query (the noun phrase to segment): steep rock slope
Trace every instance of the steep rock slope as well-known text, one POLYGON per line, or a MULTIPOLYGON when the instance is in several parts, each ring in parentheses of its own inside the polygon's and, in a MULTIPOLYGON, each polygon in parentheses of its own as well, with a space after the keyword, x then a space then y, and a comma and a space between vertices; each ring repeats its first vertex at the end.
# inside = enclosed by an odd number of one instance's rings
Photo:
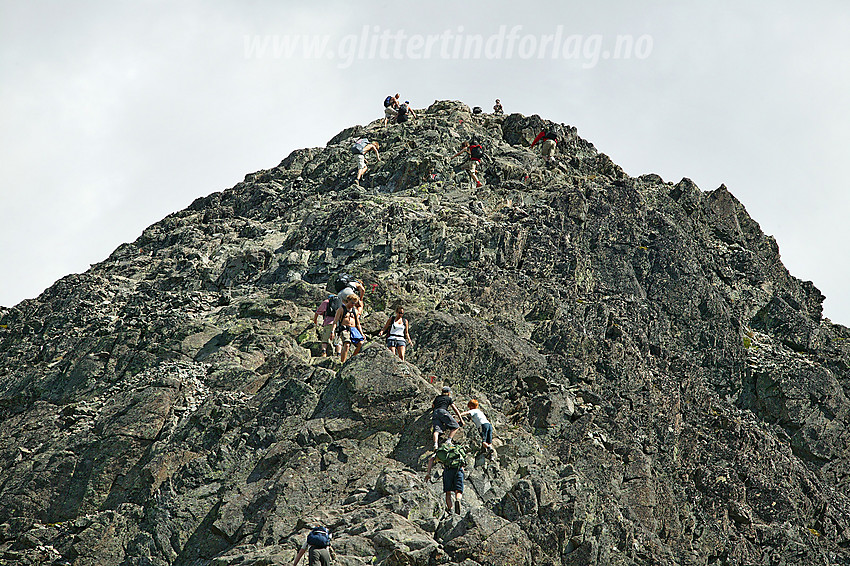
POLYGON ((337 564, 563 565, 578 564, 850 564, 849 444, 850 331, 822 318, 819 290, 789 275, 776 246, 725 187, 704 193, 686 178, 673 185, 652 174, 632 179, 569 127, 531 116, 473 116, 461 102, 436 102, 407 125, 350 127, 323 147, 295 151, 280 164, 166 218, 83 274, 66 277, 37 298, 0 311, 0 559, 19 564, 288 564, 312 516, 332 527, 337 564), (330 277, 342 270, 357 274, 368 284, 366 332, 377 333, 396 301, 408 307, 415 345, 402 363, 375 341, 344 366, 317 357, 310 321, 330 277), (498 456, 492 461, 475 454, 478 432, 468 429, 457 438, 471 450, 463 516, 442 517, 441 484, 425 482, 430 401, 442 383, 451 383, 458 398, 478 397, 496 429, 498 456), (486 146, 485 187, 474 189, 451 155, 473 135, 486 146), (371 163, 362 188, 353 186, 352 141, 363 134, 381 143, 383 160, 371 163), (543 126, 560 130, 559 166, 548 170, 528 145, 543 126))

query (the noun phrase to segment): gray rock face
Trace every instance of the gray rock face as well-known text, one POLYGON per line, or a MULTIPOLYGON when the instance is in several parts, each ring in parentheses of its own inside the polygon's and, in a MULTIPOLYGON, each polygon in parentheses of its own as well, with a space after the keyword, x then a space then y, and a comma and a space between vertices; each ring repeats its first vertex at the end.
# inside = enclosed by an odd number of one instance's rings
POLYGON ((442 101, 404 125, 349 127, 323 147, 295 151, 274 168, 249 175, 234 188, 210 195, 154 225, 84 274, 67 276, 37 298, 0 311, 0 558, 3 564, 226 565, 290 564, 313 517, 332 528, 336 565, 383 565, 850 564, 850 402, 850 331, 822 318, 820 291, 786 272, 776 246, 725 187, 704 193, 688 179, 668 184, 654 174, 631 178, 568 126, 526 116, 473 116, 462 103, 442 101), (459 404, 476 397, 495 427, 495 458, 479 453, 480 435, 470 425, 455 438, 468 452, 462 514, 446 516, 440 479, 426 480, 431 400, 443 383, 450 383, 459 404), (368 289, 363 326, 372 340, 345 365, 322 357, 310 322, 330 277, 342 270, 360 276, 368 289), (375 338, 396 302, 406 306, 414 342, 402 363, 375 338), (473 188, 454 153, 473 135, 486 147, 482 188, 473 188), (353 185, 355 161, 348 147, 360 135, 381 143, 381 162, 372 157, 361 187, 353 185), (549 169, 529 145, 542 126, 560 130, 556 165, 549 169))

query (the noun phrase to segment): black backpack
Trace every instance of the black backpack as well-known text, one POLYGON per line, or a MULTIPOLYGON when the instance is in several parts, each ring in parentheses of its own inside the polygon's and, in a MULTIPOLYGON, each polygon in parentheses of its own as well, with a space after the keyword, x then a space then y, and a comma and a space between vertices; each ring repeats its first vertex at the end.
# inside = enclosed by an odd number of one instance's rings
POLYGON ((307 544, 312 547, 317 548, 326 548, 330 545, 331 535, 326 527, 321 526, 313 528, 307 537, 307 544))
POLYGON ((338 310, 342 305, 342 301, 338 295, 330 295, 328 298, 328 304, 325 312, 325 316, 333 316, 338 310))
POLYGON ((484 149, 479 143, 472 141, 469 146, 471 160, 472 159, 477 161, 480 160, 484 157, 484 149))
POLYGON ((356 281, 355 278, 346 273, 340 273, 334 283, 334 288, 337 293, 341 292, 344 289, 349 286, 356 281))
POLYGON ((481 114, 483 112, 481 107, 477 106, 473 108, 472 113, 476 115, 481 114))
POLYGON ((407 104, 401 104, 398 109, 398 111, 396 119, 397 123, 402 123, 408 121, 408 113, 409 109, 407 104))
POLYGON ((394 99, 395 98, 391 96, 387 96, 384 101, 384 106, 385 108, 391 106, 393 103, 394 99))
POLYGON ((357 154, 363 154, 365 149, 368 144, 369 146, 369 141, 365 138, 361 138, 354 143, 351 148, 352 153, 357 154))

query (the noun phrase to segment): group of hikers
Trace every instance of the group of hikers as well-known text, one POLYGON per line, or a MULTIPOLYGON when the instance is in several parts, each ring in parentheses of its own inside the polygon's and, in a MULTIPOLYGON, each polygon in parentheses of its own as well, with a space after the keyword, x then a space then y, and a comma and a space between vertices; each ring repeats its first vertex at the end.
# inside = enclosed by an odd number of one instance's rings
MULTIPOLYGON (((485 154, 483 145, 474 138, 463 143, 459 151, 450 158, 452 159, 465 153, 465 160, 462 165, 477 189, 483 185, 478 175, 478 167, 485 154)), ((384 103, 385 114, 382 124, 386 125, 392 123, 403 123, 412 118, 416 118, 416 114, 409 105, 409 101, 399 102, 400 94, 386 96, 384 103)), ((355 183, 358 187, 362 178, 368 169, 366 157, 369 152, 374 152, 376 159, 380 162, 379 143, 365 138, 359 138, 352 144, 351 151, 356 156, 357 164, 355 179, 355 183)), ((555 166, 554 154, 558 138, 557 134, 552 130, 543 129, 537 136, 531 144, 532 148, 540 142, 541 148, 541 154, 547 167, 555 166)), ((503 115, 504 113, 500 100, 496 99, 494 107, 494 115, 503 115)), ((475 107, 473 113, 481 114, 481 107, 475 107)))
MULTIPOLYGON (((365 287, 362 281, 343 273, 338 275, 334 284, 336 293, 330 295, 320 303, 314 314, 313 323, 316 328, 323 356, 338 355, 343 363, 347 360, 351 350, 351 357, 358 354, 366 340, 360 321, 365 305, 365 287), (322 316, 322 324, 317 323, 322 316)), ((409 322, 405 315, 404 306, 398 304, 380 332, 379 336, 386 335, 386 344, 390 351, 404 361, 407 346, 412 344, 409 332, 409 322)))
MULTIPOLYGON (((493 427, 479 406, 478 400, 472 399, 467 403, 468 411, 460 412, 451 396, 452 392, 450 386, 443 386, 440 394, 435 397, 432 403, 432 424, 434 444, 434 454, 428 458, 426 470, 426 481, 430 482, 435 463, 439 462, 444 468, 442 475, 442 487, 445 498, 445 515, 462 514, 461 506, 465 476, 464 470, 466 455, 462 447, 454 443, 453 438, 465 423, 465 416, 478 427, 481 438, 481 453, 486 452, 488 458, 492 458, 495 453, 492 443, 493 439, 493 427), (450 413, 450 408, 455 416, 450 413)), ((304 542, 297 553, 293 563, 296 566, 306 552, 310 566, 330 566, 331 560, 330 551, 331 533, 325 526, 319 525, 317 519, 311 519, 312 527, 304 542)), ((429 380, 434 381, 435 376, 431 376, 429 380)))
MULTIPOLYGON (((468 400, 466 411, 461 412, 453 401, 451 387, 443 386, 440 394, 435 397, 432 403, 433 454, 427 459, 426 480, 430 482, 436 463, 443 465, 442 480, 446 514, 460 514, 465 476, 464 470, 466 455, 462 447, 454 442, 455 435, 465 424, 464 417, 476 425, 481 437, 480 453, 492 459, 496 453, 493 444, 493 428, 476 399, 468 400)), ((364 282, 340 273, 335 282, 335 293, 327 297, 316 309, 312 324, 316 325, 323 356, 339 355, 341 362, 359 353, 366 339, 360 323, 364 308, 365 290, 364 282), (321 327, 317 321, 322 316, 321 327)), ((331 566, 330 548, 331 532, 314 520, 311 530, 292 563, 296 566, 305 553, 311 566, 331 566)), ((412 344, 408 320, 403 306, 399 303, 378 334, 386 337, 387 348, 401 359, 405 359, 406 348, 412 344)), ((484 156, 484 148, 477 140, 471 139, 463 143, 461 148, 452 158, 465 154, 464 169, 477 187, 483 186, 478 174, 478 166, 484 156)), ((397 94, 386 98, 384 102, 385 114, 383 124, 404 122, 417 116, 407 102, 401 103, 397 94)), ((366 155, 372 151, 380 161, 379 143, 362 138, 356 141, 351 150, 357 155, 357 171, 355 181, 358 185, 367 168, 366 155)), ((541 145, 541 154, 548 167, 554 164, 554 154, 558 140, 556 132, 544 128, 531 143, 531 147, 541 145)), ((493 114, 503 115, 503 107, 497 98, 493 114)), ((429 380, 433 383, 437 378, 430 375, 429 380)))
POLYGON ((441 393, 434 398, 432 405, 432 425, 434 445, 434 454, 428 459, 426 471, 426 480, 430 481, 433 467, 436 461, 444 466, 442 477, 443 491, 445 496, 446 514, 451 514, 453 509, 456 514, 461 514, 461 502, 464 489, 464 468, 466 455, 462 447, 453 441, 455 435, 465 423, 463 417, 467 416, 477 427, 481 436, 481 449, 479 453, 485 453, 489 459, 496 454, 492 444, 493 434, 493 427, 479 406, 478 400, 472 398, 467 404, 468 410, 460 413, 451 396, 452 392, 450 386, 443 386, 441 393), (449 408, 453 411, 457 420, 449 412, 449 408))

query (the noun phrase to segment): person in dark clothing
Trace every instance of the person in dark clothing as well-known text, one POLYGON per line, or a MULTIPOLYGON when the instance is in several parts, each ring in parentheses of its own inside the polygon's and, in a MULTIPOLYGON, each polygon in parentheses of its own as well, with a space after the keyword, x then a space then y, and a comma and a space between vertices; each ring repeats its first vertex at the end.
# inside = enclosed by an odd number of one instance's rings
POLYGON ((328 529, 322 526, 317 526, 312 528, 298 552, 293 562, 293 566, 296 566, 305 553, 308 553, 308 566, 331 566, 330 543, 331 535, 328 529))
POLYGON ((451 397, 451 390, 449 386, 443 386, 441 394, 435 397, 432 405, 433 411, 432 418, 434 449, 437 450, 438 446, 439 435, 443 432, 447 432, 449 439, 452 439, 464 422, 460 412, 454 403, 451 397), (448 411, 450 407, 457 417, 457 421, 448 411))

